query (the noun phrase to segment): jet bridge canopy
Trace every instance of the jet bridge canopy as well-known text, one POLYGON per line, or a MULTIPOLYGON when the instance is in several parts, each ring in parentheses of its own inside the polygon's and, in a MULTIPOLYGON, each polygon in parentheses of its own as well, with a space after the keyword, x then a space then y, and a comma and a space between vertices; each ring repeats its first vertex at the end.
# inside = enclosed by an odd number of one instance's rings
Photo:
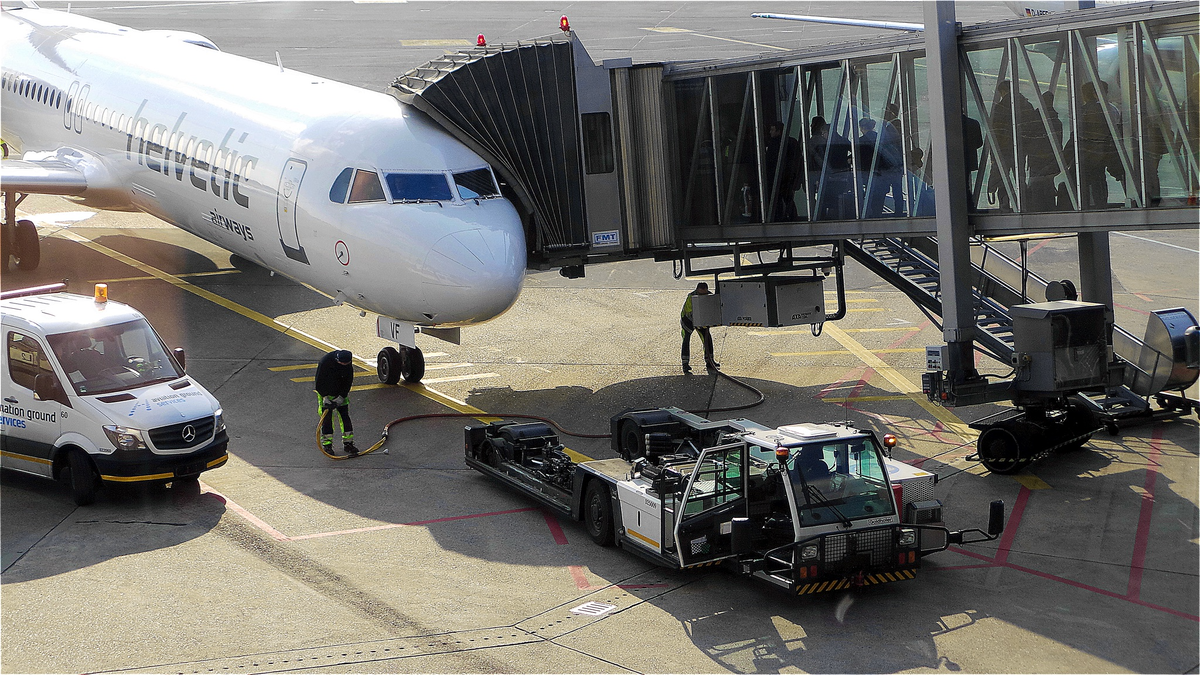
POLYGON ((536 250, 556 250, 586 247, 590 243, 585 212, 583 169, 580 151, 574 48, 576 39, 570 34, 496 46, 484 46, 449 54, 396 78, 389 91, 395 98, 424 112, 491 163, 532 224, 531 242, 536 250))

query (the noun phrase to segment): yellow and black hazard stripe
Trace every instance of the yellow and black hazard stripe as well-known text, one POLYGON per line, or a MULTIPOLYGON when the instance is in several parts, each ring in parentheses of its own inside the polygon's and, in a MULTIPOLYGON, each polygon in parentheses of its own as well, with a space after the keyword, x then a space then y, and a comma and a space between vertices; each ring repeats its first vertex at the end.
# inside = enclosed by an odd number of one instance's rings
POLYGON ((723 558, 721 559, 698 563, 690 565, 682 566, 681 569, 691 569, 703 567, 719 565, 723 563, 727 558, 723 558))
POLYGON ((759 328, 764 327, 764 324, 756 322, 730 322, 725 326, 736 327, 752 327, 759 328))
MULTIPOLYGON (((849 588, 855 583, 850 579, 844 577, 843 579, 829 580, 822 582, 816 582, 800 586, 797 590, 798 595, 812 594, 849 588)), ((898 571, 864 575, 861 586, 874 585, 903 580, 914 579, 916 575, 916 570, 902 570, 898 571)))

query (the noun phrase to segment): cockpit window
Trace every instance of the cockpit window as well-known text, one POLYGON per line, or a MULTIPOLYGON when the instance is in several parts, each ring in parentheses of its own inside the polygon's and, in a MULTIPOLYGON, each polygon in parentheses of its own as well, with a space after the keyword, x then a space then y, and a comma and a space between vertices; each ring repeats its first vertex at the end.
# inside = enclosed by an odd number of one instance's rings
POLYGON ((351 168, 345 168, 339 175, 333 184, 329 194, 331 201, 341 204, 346 202, 348 192, 351 178, 354 170, 351 168))
POLYGON ((425 174, 419 173, 388 173, 386 179, 394 202, 400 202, 450 201, 453 197, 445 175, 440 173, 425 174))
POLYGON ((466 200, 495 197, 500 195, 491 172, 487 167, 475 170, 453 174, 453 179, 457 186, 460 198, 466 200))
POLYGON ((387 201, 377 173, 358 169, 355 174, 349 197, 349 203, 355 203, 387 201))

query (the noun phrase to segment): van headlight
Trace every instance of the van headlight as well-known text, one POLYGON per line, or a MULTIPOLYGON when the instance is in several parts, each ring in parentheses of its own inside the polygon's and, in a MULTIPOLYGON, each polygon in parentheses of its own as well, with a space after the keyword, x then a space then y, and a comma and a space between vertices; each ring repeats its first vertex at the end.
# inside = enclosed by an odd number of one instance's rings
POLYGON ((900 531, 898 544, 901 546, 913 546, 916 542, 916 531, 911 528, 902 528, 900 531))
POLYGON ((135 450, 146 449, 146 445, 142 437, 140 430, 132 428, 113 425, 105 425, 103 429, 106 435, 118 450, 135 450))
POLYGON ((214 431, 218 433, 226 429, 226 425, 224 421, 223 414, 223 409, 218 409, 214 414, 214 422, 215 424, 214 431))
POLYGON ((800 554, 801 559, 806 561, 816 559, 818 556, 818 546, 815 544, 810 544, 802 547, 800 554))

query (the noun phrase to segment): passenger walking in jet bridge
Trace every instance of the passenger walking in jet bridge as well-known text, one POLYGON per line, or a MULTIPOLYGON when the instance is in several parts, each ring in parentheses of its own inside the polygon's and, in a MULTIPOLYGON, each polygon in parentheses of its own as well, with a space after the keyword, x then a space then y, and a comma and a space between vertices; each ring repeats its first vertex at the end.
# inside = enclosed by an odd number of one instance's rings
POLYGON ((321 444, 324 451, 329 454, 333 454, 333 443, 334 411, 340 416, 344 451, 351 455, 356 455, 358 451, 354 443, 353 429, 348 407, 348 399, 354 376, 351 351, 345 350, 336 350, 328 353, 319 361, 315 378, 315 388, 318 395, 318 412, 321 417, 321 444))
POLYGON ((710 370, 715 370, 719 368, 719 364, 715 361, 714 348, 709 328, 704 326, 696 327, 693 320, 693 297, 698 296, 705 296, 710 294, 707 283, 700 281, 694 291, 689 293, 683 305, 680 318, 682 337, 681 360, 684 373, 690 373, 690 343, 693 332, 698 332, 701 337, 704 349, 706 367, 710 370))

